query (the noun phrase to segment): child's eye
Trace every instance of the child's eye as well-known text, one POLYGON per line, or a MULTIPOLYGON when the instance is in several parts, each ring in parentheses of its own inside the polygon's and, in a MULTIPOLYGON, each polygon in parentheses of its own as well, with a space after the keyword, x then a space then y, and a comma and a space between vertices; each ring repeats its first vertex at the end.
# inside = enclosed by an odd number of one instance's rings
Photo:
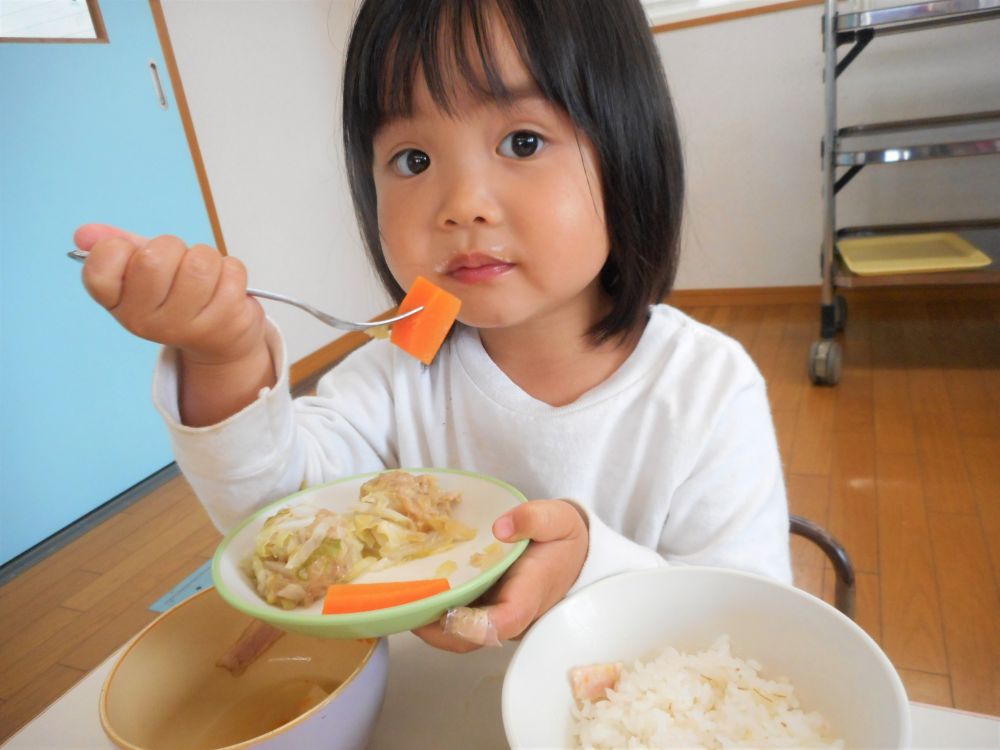
POLYGON ((532 156, 544 146, 544 139, 536 133, 529 131, 515 131, 505 137, 498 148, 500 155, 516 158, 524 158, 532 156))
POLYGON ((430 157, 425 153, 413 148, 402 151, 393 158, 392 162, 396 170, 401 174, 405 176, 414 176, 426 170, 430 164, 430 157))

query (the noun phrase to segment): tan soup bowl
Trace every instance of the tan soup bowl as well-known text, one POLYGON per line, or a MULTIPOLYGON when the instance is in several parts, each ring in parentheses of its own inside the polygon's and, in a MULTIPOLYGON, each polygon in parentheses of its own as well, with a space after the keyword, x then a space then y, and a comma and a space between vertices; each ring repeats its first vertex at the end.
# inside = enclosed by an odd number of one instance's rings
POLYGON ((338 640, 320 639, 293 633, 284 634, 237 677, 215 663, 239 637, 252 619, 226 604, 211 587, 174 606, 145 628, 119 659, 102 688, 99 719, 112 742, 127 750, 216 750, 241 748, 359 750, 368 744, 385 694, 388 669, 388 651, 386 639, 338 640))

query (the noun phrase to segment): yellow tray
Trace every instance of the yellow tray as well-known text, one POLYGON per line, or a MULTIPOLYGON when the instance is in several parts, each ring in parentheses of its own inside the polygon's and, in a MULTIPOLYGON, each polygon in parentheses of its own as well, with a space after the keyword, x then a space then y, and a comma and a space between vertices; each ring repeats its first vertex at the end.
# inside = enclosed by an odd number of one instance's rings
POLYGON ((882 275, 962 270, 982 267, 991 264, 991 259, 971 243, 954 233, 922 233, 915 234, 843 239, 838 242, 839 253, 848 269, 858 275, 882 275))

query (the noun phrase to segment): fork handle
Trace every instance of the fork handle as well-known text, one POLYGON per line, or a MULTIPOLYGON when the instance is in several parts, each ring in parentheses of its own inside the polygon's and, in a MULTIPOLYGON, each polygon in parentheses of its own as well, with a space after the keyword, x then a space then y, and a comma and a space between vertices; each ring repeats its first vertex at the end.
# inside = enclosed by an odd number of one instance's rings
POLYGON ((246 293, 252 296, 281 302, 299 307, 307 310, 308 306, 292 298, 280 294, 254 288, 247 287, 246 293))

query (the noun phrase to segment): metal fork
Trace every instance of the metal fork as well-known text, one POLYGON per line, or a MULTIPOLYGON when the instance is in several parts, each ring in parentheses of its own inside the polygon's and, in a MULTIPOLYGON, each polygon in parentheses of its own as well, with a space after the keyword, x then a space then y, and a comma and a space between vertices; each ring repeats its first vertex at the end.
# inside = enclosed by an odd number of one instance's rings
MULTIPOLYGON (((253 288, 246 289, 248 295, 284 303, 294 306, 308 313, 329 326, 342 330, 353 331, 362 331, 372 328, 391 324, 409 317, 423 310, 423 305, 396 316, 362 323, 343 320, 328 314, 308 304, 281 294, 253 288)), ((83 263, 89 255, 88 251, 77 249, 67 253, 69 258, 83 263)))

